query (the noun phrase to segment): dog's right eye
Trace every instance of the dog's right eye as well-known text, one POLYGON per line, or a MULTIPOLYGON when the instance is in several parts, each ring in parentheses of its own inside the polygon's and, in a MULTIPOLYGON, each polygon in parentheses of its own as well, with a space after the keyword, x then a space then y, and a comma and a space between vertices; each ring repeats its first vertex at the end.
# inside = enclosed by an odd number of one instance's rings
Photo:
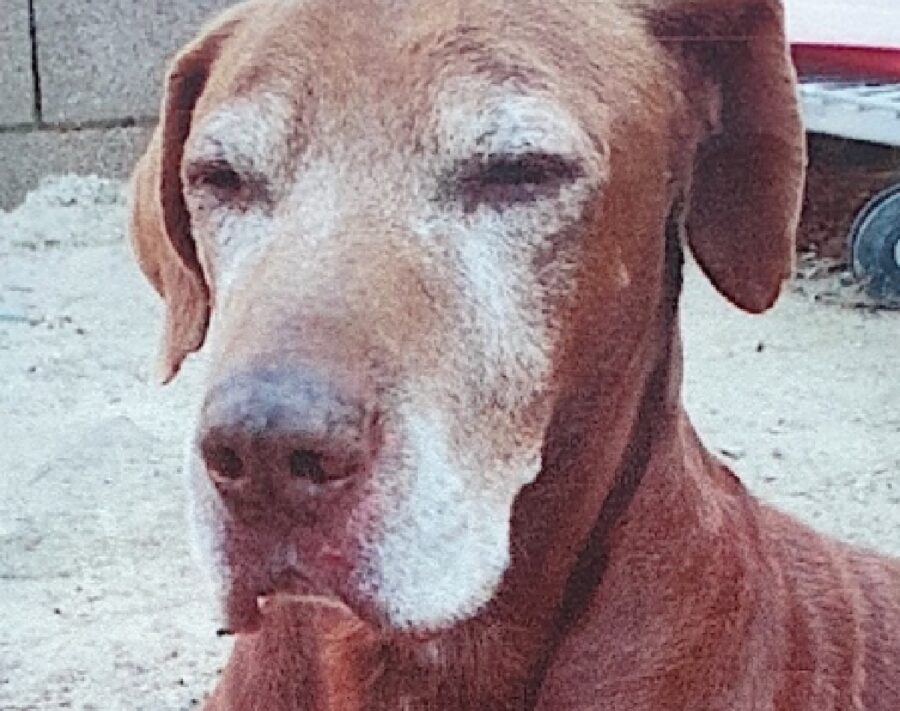
POLYGON ((189 166, 186 172, 186 178, 189 187, 194 190, 203 190, 212 192, 219 200, 228 201, 244 198, 248 196, 248 184, 231 165, 223 161, 213 161, 196 163, 189 166))

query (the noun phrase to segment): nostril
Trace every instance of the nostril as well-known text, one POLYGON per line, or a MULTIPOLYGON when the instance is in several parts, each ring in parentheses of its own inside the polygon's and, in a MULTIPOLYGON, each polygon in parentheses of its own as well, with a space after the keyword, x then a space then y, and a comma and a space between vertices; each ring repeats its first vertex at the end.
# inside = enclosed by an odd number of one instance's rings
POLYGON ((203 446, 203 457, 209 470, 222 478, 235 480, 241 477, 243 473, 243 462, 241 458, 233 448, 219 445, 221 446, 203 446))
POLYGON ((211 387, 205 398, 197 425, 195 451, 212 483, 230 504, 257 503, 267 497, 281 497, 293 503, 315 496, 325 496, 355 489, 352 485, 369 475, 381 437, 381 429, 373 403, 369 403, 369 386, 352 378, 325 379, 301 370, 262 369, 236 374, 211 387))
POLYGON ((289 466, 291 474, 298 478, 307 479, 316 484, 323 484, 327 482, 329 478, 326 472, 321 455, 311 450, 305 449, 299 449, 291 452, 289 459, 289 466))

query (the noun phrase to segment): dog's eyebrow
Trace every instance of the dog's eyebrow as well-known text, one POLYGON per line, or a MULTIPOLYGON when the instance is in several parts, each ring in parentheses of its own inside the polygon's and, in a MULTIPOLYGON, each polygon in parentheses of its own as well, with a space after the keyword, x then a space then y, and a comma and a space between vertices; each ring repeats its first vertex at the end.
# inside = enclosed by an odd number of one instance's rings
POLYGON ((542 88, 546 86, 548 76, 531 62, 527 62, 477 37, 483 32, 477 28, 468 26, 460 26, 452 33, 440 39, 428 53, 429 58, 443 65, 453 64, 463 58, 470 72, 469 76, 478 76, 494 84, 511 84, 523 88, 542 88))
POLYGON ((257 96, 241 98, 216 108, 192 131, 186 156, 188 160, 227 161, 239 170, 271 176, 277 172, 278 147, 288 139, 291 126, 290 108, 279 99, 271 95, 263 94, 257 96))
POLYGON ((473 74, 483 78, 494 84, 501 85, 511 85, 521 88, 541 89, 546 86, 545 75, 538 69, 517 61, 511 58, 504 58, 490 52, 486 52, 482 55, 473 59, 472 64, 473 74))
POLYGON ((461 81, 446 86, 439 105, 439 120, 443 144, 457 159, 479 154, 522 154, 537 151, 572 156, 587 151, 588 142, 577 122, 564 107, 547 97, 525 93, 488 89, 485 93, 476 83, 474 90, 471 82, 461 81))

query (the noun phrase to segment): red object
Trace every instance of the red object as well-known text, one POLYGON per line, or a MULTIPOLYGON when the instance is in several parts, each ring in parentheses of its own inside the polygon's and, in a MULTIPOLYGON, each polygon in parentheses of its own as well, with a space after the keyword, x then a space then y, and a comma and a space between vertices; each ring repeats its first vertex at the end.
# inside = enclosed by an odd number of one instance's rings
POLYGON ((900 50, 865 47, 816 44, 792 44, 791 53, 801 79, 814 78, 844 79, 850 81, 866 81, 889 82, 900 81, 900 50))
POLYGON ((784 0, 786 28, 793 58, 802 79, 824 78, 859 82, 866 81, 890 83, 900 80, 900 0, 784 0))

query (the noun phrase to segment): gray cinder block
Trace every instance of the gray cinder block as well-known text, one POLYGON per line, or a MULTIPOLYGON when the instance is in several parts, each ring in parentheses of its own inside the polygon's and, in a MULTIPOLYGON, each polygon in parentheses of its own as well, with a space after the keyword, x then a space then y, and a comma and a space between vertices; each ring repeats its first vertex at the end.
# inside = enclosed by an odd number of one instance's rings
POLYGON ((125 177, 129 175, 136 161, 149 139, 151 129, 147 127, 96 129, 61 132, 47 131, 24 133, 0 133, 0 208, 10 209, 19 204, 28 191, 36 187, 41 177, 50 174, 78 173, 83 174, 98 174, 109 177, 125 177))
POLYGON ((31 48, 28 6, 27 0, 0 0, 0 124, 11 124, 24 123, 32 120, 34 103, 31 67, 31 48))
POLYGON ((217 10, 236 3, 232 0, 104 0, 100 2, 85 0, 34 0, 44 119, 50 123, 115 120, 125 117, 156 116, 163 74, 167 59, 196 32, 203 22, 217 10))

